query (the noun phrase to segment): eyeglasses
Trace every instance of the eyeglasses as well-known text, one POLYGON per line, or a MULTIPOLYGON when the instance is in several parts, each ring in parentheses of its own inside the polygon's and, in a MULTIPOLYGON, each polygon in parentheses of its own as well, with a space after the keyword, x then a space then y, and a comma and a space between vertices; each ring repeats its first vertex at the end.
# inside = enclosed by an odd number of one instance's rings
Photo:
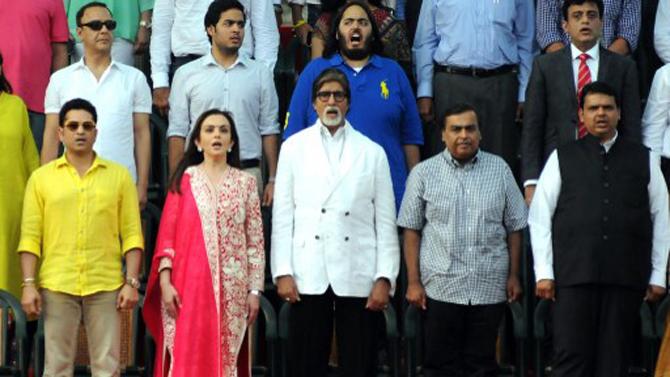
POLYGON ((65 128, 73 132, 77 132, 81 126, 85 130, 83 131, 89 132, 95 129, 96 127, 95 123, 91 122, 85 122, 81 123, 72 121, 74 122, 69 122, 65 124, 65 128))
POLYGON ((118 23, 114 20, 107 20, 105 21, 95 20, 84 24, 78 25, 81 27, 88 27, 93 30, 96 31, 100 31, 104 25, 109 31, 114 31, 118 23))
POLYGON ((322 102, 326 102, 332 97, 330 96, 334 97, 335 101, 339 103, 340 102, 342 102, 345 98, 345 93, 342 91, 320 91, 319 93, 318 91, 316 97, 322 102))

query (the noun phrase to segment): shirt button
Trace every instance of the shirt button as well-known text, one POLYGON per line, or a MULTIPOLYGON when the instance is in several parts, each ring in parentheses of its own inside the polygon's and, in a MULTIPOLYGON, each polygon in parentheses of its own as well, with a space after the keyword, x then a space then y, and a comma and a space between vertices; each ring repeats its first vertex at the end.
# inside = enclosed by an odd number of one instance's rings
POLYGON ((326 209, 324 208, 323 208, 320 210, 322 211, 320 212, 325 214, 326 213, 326 209))
POLYGON ((350 214, 350 213, 348 210, 346 213, 345 211, 345 216, 349 216, 350 214))
POLYGON ((603 235, 602 239, 603 237, 603 240, 607 241, 608 240, 608 236, 607 235, 603 235))
POLYGON ((607 182, 603 183, 603 187, 606 188, 610 187, 609 186, 609 184, 610 183, 607 182))
POLYGON ((609 199, 603 199, 603 203, 605 204, 609 204, 609 199))
POLYGON ((603 216, 603 222, 607 222, 609 220, 608 216, 603 216))
POLYGON ((348 241, 349 239, 349 237, 348 236, 344 238, 344 241, 348 241))
POLYGON ((319 235, 316 235, 315 238, 317 240, 321 239, 320 238, 319 235))
POLYGON ((609 169, 607 165, 605 165, 604 167, 603 165, 603 170, 608 171, 609 169))

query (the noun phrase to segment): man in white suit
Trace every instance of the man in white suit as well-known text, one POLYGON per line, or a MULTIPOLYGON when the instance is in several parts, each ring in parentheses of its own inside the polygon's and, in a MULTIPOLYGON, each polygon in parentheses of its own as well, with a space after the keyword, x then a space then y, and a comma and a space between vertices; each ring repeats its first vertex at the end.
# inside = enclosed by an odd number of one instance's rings
POLYGON ((303 130, 284 142, 280 155, 275 187, 271 259, 272 273, 281 298, 292 304, 290 322, 291 341, 289 355, 292 377, 326 377, 334 321, 337 328, 338 362, 340 376, 359 377, 375 375, 375 322, 381 318, 378 312, 386 307, 399 270, 399 247, 395 222, 396 215, 390 169, 383 149, 357 131, 344 119, 349 107, 350 91, 348 80, 341 71, 333 68, 322 72, 313 83, 312 102, 319 118, 314 125, 303 130))

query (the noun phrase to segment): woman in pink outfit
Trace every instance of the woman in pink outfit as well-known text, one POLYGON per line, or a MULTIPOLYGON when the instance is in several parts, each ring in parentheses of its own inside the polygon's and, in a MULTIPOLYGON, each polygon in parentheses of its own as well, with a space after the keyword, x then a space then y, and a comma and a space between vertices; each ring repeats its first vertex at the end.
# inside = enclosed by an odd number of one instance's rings
POLYGON ((171 181, 163 212, 149 280, 143 314, 148 328, 157 342, 155 377, 210 376, 233 377, 250 377, 250 360, 246 329, 258 316, 260 291, 263 287, 265 262, 263 234, 259 200, 254 177, 239 169, 239 143, 232 116, 227 112, 209 109, 197 120, 185 153, 171 181))

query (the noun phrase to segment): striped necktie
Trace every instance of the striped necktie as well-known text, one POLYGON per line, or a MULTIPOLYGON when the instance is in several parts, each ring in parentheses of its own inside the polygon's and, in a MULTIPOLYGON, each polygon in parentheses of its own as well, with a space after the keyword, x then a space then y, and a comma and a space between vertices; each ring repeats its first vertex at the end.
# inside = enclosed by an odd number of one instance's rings
MULTIPOLYGON (((578 72, 577 88, 577 92, 578 106, 581 107, 579 102, 583 88, 592 81, 591 76, 590 70, 585 61, 591 57, 587 53, 582 53, 579 57, 580 60, 578 72)), ((585 127, 583 122, 579 121, 578 126, 578 138, 580 139, 586 135, 587 133, 586 127, 585 127)))

